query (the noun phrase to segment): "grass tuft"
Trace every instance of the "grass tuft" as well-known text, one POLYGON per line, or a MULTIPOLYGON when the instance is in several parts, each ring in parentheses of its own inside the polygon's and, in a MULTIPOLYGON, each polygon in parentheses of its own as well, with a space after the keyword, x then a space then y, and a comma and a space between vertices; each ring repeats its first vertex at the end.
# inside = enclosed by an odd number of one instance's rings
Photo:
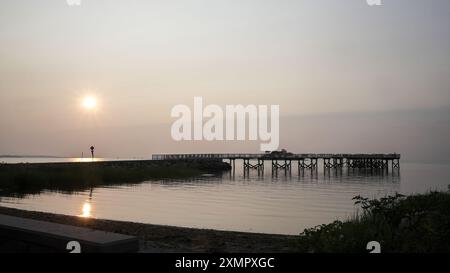
POLYGON ((381 251, 389 253, 450 253, 450 192, 430 192, 426 194, 407 196, 399 194, 378 199, 370 199, 359 196, 354 198, 355 204, 361 207, 362 213, 346 221, 336 221, 330 224, 321 225, 313 228, 305 229, 300 235, 298 242, 298 248, 300 252, 341 253, 367 253, 366 246, 369 241, 378 241, 381 245, 381 251))

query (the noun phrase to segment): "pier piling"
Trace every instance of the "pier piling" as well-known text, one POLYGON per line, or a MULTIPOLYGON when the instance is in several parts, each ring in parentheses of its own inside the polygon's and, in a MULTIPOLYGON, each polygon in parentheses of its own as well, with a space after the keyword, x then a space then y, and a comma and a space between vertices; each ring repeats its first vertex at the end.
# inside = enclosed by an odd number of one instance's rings
POLYGON ((195 159, 217 159, 228 160, 234 172, 236 160, 243 160, 243 167, 246 172, 254 168, 259 173, 264 171, 264 164, 266 160, 271 162, 272 173, 277 173, 280 168, 286 172, 291 172, 292 165, 292 161, 297 161, 298 171, 300 173, 307 169, 312 171, 317 171, 321 159, 324 171, 332 169, 341 171, 345 166, 348 170, 353 169, 385 170, 389 172, 389 164, 392 171, 400 169, 400 154, 395 153, 393 154, 303 154, 281 153, 266 153, 262 154, 157 154, 152 156, 152 160, 172 160, 195 159))

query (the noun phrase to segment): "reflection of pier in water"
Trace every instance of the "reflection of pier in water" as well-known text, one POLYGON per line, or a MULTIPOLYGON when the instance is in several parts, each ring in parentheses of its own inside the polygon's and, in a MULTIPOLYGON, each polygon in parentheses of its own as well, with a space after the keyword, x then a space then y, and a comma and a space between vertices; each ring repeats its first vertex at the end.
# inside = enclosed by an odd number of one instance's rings
POLYGON ((368 175, 376 173, 384 174, 389 172, 396 173, 400 168, 400 154, 307 154, 277 153, 267 153, 263 154, 163 154, 153 155, 152 160, 191 160, 200 159, 223 160, 229 161, 234 173, 236 160, 242 160, 244 173, 248 172, 252 169, 257 170, 259 174, 264 174, 265 164, 266 161, 271 162, 272 175, 276 175, 280 169, 287 174, 291 174, 292 166, 296 164, 299 174, 304 173, 306 169, 313 173, 318 171, 319 166, 323 167, 324 173, 331 172, 339 173, 346 169, 348 174, 352 171, 367 171, 368 175))

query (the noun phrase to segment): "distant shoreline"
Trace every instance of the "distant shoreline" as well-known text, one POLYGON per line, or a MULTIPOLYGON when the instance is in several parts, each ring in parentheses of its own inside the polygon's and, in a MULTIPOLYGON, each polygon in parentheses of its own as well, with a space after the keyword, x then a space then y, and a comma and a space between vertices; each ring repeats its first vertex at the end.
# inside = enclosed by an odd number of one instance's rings
POLYGON ((0 158, 72 158, 70 157, 60 156, 42 155, 0 155, 0 158))

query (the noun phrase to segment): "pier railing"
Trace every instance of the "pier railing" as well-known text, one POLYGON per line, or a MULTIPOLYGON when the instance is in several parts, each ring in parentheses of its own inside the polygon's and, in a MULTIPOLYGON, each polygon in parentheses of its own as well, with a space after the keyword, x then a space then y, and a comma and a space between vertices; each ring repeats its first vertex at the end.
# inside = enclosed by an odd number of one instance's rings
POLYGON ((266 160, 275 159, 294 159, 292 160, 301 159, 378 159, 376 160, 382 159, 387 160, 400 159, 400 154, 331 154, 317 154, 309 153, 301 154, 279 153, 256 154, 246 153, 227 153, 225 154, 156 154, 152 155, 152 160, 171 160, 194 159, 268 159, 266 160))

